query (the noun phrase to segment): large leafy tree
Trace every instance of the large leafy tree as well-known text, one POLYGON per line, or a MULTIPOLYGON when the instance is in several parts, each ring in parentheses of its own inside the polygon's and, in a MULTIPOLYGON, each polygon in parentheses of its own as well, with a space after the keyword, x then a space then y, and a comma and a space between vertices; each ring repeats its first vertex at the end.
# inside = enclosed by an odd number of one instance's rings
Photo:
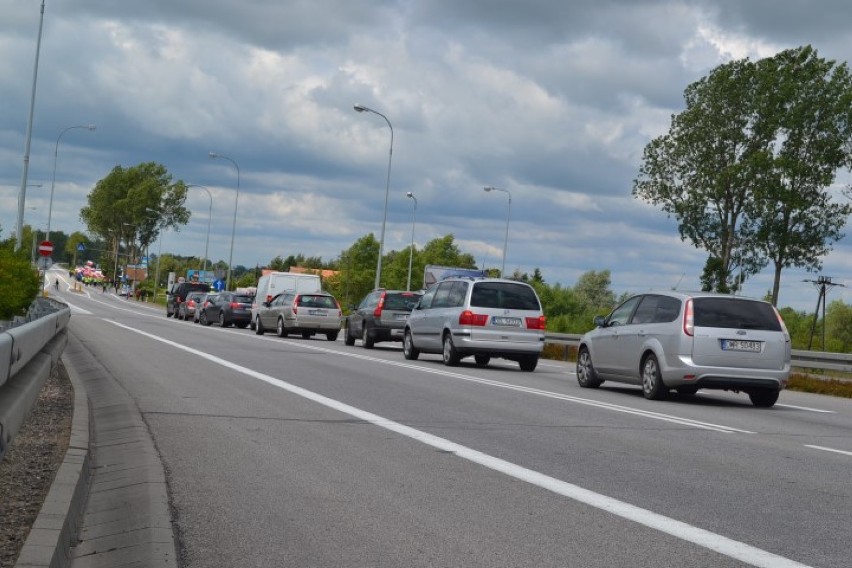
POLYGON ((39 274, 30 261, 30 251, 23 249, 15 251, 15 244, 12 238, 0 244, 0 320, 8 320, 17 315, 23 315, 38 293, 39 287, 39 274))
POLYGON ((840 167, 848 164, 852 83, 845 65, 823 61, 810 46, 778 53, 775 57, 755 62, 744 59, 720 65, 706 77, 688 86, 685 92, 686 110, 673 116, 669 132, 646 145, 639 176, 634 182, 633 195, 660 207, 677 220, 681 238, 710 253, 704 281, 720 292, 736 289, 742 279, 757 273, 772 260, 776 265, 776 281, 773 299, 776 303, 780 268, 794 266, 819 267, 818 257, 827 253, 827 242, 837 238, 848 211, 832 204, 825 190, 840 167), (811 223, 808 208, 808 203, 821 209, 811 223))
POLYGON ((114 252, 118 255, 120 242, 131 243, 130 257, 136 251, 144 249, 154 242, 163 228, 171 227, 176 229, 188 222, 191 213, 183 206, 187 190, 183 181, 172 182, 172 177, 164 166, 153 162, 149 162, 126 168, 118 165, 105 177, 98 182, 88 197, 88 204, 81 209, 80 216, 90 232, 112 242, 114 252))

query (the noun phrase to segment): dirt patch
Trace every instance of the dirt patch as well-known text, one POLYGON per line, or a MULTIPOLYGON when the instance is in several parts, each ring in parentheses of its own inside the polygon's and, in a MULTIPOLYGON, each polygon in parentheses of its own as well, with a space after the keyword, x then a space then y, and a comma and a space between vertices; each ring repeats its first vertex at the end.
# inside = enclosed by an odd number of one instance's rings
POLYGON ((74 397, 73 388, 61 361, 46 383, 28 418, 22 426, 7 453, 0 463, 0 568, 12 568, 46 497, 58 469, 64 458, 70 438, 74 397))

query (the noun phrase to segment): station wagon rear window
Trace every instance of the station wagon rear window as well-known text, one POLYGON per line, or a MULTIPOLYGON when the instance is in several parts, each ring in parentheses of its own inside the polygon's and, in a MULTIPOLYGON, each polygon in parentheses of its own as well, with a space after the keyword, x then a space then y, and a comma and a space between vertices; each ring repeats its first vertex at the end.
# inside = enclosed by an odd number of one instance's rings
POLYGON ((298 298, 298 306, 302 307, 323 308, 333 309, 338 307, 333 297, 327 296, 322 296, 300 295, 298 298))
POLYGON ((383 307, 388 310, 411 311, 414 305, 418 302, 420 295, 416 293, 401 293, 399 294, 386 294, 383 307))
POLYGON ((724 298, 695 298, 693 302, 694 310, 694 323, 696 327, 702 327, 761 330, 766 331, 781 331, 781 324, 770 303, 724 298))

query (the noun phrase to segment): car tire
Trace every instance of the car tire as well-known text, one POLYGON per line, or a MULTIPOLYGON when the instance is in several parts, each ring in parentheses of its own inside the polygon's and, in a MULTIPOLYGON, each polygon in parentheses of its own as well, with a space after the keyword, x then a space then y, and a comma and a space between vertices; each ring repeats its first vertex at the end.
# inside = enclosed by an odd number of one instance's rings
POLYGON ((446 332, 443 337, 443 346, 442 355, 443 361, 446 366, 456 366, 460 363, 461 358, 454 346, 450 332, 446 332))
POLYGON ((332 342, 337 340, 339 332, 330 332, 325 334, 328 341, 332 341, 332 342))
POLYGON ((219 317, 219 326, 223 328, 230 327, 231 323, 227 321, 226 321, 224 312, 220 312, 219 317))
POLYGON ((310 339, 313 334, 311 332, 303 331, 301 335, 302 339, 310 339))
POLYGON ((372 349, 374 346, 374 338, 370 333, 368 328, 365 323, 362 330, 362 344, 364 348, 368 349, 372 349))
POLYGON ((644 398, 651 400, 664 400, 667 396, 668 390, 663 383, 658 361, 655 355, 649 354, 642 363, 642 387, 644 398))
POLYGON ((479 354, 474 356, 475 361, 476 365, 480 367, 484 367, 488 365, 490 361, 491 357, 488 355, 479 354))
POLYGON ((536 369, 539 357, 535 355, 528 355, 523 357, 518 361, 520 368, 523 372, 532 372, 536 369))
POLYGON ((276 333, 278 336, 283 338, 288 337, 288 332, 284 324, 284 319, 279 317, 277 321, 276 329, 276 333))
POLYGON ((413 341, 412 335, 410 330, 405 330, 403 341, 403 353, 406 360, 417 360, 421 352, 414 346, 413 341))
POLYGON ((265 330, 262 323, 260 318, 259 315, 255 317, 254 330, 256 335, 263 335, 265 332, 265 330))
POLYGON ((344 344, 348 346, 354 346, 356 339, 355 337, 351 335, 351 330, 348 321, 344 329, 344 344))
POLYGON ((753 405, 757 407, 768 408, 773 406, 779 398, 780 391, 774 390, 767 390, 756 390, 748 392, 748 395, 753 405))
POLYGON ((581 347, 577 359, 576 372, 578 383, 582 388, 598 388, 603 382, 598 377, 592 361, 591 356, 587 347, 581 347))

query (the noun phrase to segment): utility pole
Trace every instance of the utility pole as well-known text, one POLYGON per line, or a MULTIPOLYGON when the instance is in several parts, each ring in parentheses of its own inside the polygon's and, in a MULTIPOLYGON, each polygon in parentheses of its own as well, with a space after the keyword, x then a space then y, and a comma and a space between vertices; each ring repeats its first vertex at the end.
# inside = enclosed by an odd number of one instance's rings
POLYGON ((818 276, 817 280, 805 280, 805 282, 810 282, 819 288, 819 294, 808 345, 808 350, 812 350, 812 344, 816 326, 817 319, 819 318, 820 308, 822 304, 822 349, 825 350, 826 312, 826 298, 828 290, 836 286, 845 286, 842 284, 832 283, 830 276, 818 276))

